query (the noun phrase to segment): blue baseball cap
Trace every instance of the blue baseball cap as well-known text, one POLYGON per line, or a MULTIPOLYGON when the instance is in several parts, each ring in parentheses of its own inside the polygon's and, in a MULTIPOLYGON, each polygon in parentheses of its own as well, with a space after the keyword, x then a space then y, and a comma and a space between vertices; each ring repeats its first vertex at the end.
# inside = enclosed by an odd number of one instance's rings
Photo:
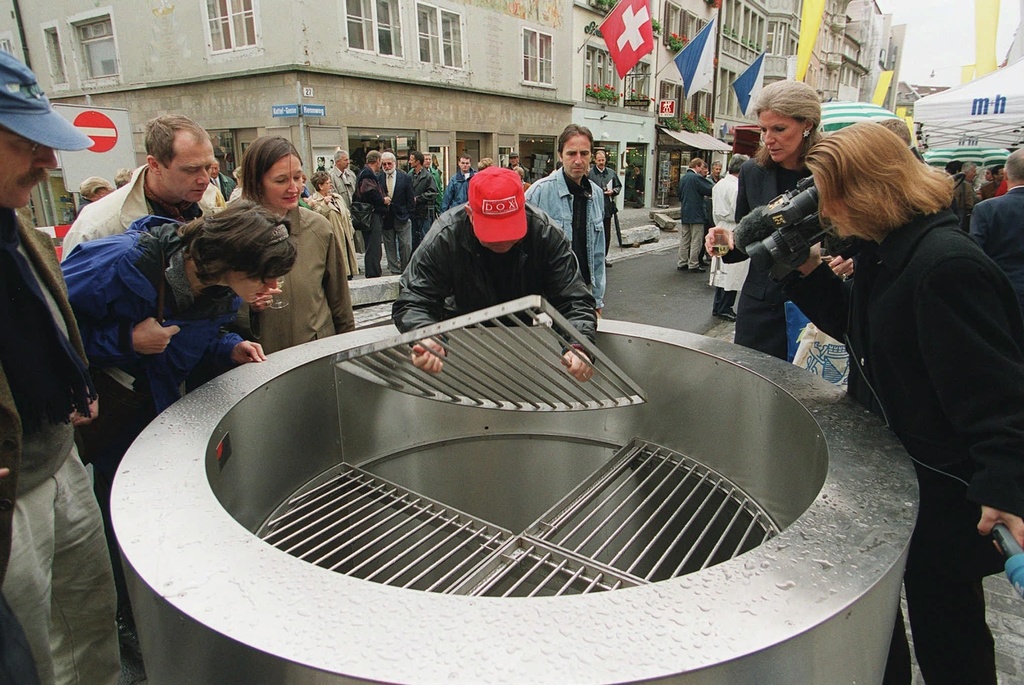
POLYGON ((54 149, 71 151, 87 149, 95 143, 59 114, 53 110, 48 99, 38 85, 35 75, 22 63, 6 52, 0 51, 0 125, 29 140, 54 149))

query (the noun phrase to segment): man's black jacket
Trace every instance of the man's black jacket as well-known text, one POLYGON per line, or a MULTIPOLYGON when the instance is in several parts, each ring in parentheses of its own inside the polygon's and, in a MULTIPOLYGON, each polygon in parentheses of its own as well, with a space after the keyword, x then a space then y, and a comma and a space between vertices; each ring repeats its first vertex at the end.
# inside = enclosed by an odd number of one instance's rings
POLYGON ((458 205, 440 216, 413 256, 400 281, 400 294, 393 306, 393 321, 398 329, 404 332, 531 294, 541 295, 551 304, 581 333, 593 342, 596 329, 595 300, 582 278, 570 245, 561 230, 541 211, 526 204, 527 234, 509 253, 512 263, 511 283, 495 283, 495 274, 487 268, 488 256, 475 235, 464 205, 458 205), (510 293, 512 297, 500 297, 499 292, 510 293))

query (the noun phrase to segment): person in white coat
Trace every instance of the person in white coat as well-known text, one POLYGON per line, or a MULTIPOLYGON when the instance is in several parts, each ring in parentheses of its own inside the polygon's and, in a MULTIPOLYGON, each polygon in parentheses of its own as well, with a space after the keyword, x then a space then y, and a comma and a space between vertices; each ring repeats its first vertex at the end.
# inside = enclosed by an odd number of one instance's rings
MULTIPOLYGON (((713 316, 729 321, 735 321, 736 315, 733 307, 737 294, 746 277, 749 266, 749 260, 730 264, 723 263, 721 257, 715 256, 712 260, 712 265, 709 284, 715 287, 715 293, 712 311, 713 316)), ((747 155, 737 154, 732 157, 728 167, 728 173, 713 187, 712 194, 713 216, 715 225, 732 231, 736 228, 735 214, 740 168, 748 159, 747 155)))

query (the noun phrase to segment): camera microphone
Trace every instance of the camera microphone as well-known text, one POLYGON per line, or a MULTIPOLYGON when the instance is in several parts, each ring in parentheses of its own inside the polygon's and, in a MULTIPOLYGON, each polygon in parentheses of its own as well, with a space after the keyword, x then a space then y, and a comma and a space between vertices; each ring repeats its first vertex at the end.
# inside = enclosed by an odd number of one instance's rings
POLYGON ((761 206, 753 209, 740 221, 734 232, 734 243, 737 248, 746 254, 746 246, 762 241, 770 236, 778 228, 775 224, 765 213, 766 206, 761 206))

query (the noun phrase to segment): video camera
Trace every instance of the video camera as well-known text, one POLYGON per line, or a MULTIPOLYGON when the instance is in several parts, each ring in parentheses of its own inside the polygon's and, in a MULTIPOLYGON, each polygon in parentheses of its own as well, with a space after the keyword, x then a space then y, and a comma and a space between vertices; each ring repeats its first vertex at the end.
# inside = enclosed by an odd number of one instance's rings
POLYGON ((773 276, 784 275, 806 261, 811 246, 821 240, 826 231, 821 226, 818 213, 818 193, 811 176, 801 180, 794 189, 775 198, 764 207, 751 212, 737 229, 737 243, 753 262, 764 268, 773 268, 773 276), (744 235, 749 242, 743 244, 744 235), (746 230, 743 223, 748 223, 746 230))

